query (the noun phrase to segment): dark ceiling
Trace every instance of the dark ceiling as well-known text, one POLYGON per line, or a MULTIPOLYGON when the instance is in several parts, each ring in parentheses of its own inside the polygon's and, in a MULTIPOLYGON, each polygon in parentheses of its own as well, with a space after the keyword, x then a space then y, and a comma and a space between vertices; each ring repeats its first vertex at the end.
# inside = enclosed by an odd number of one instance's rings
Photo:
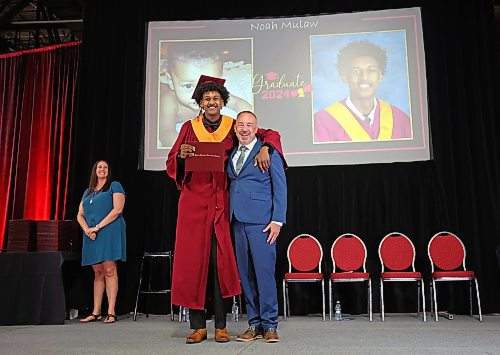
MULTIPOLYGON (((36 0, 32 1, 22 0, 0 0, 0 53, 6 53, 28 49, 69 42, 81 39, 83 30, 83 17, 85 0, 36 0)), ((497 28, 500 28, 500 0, 493 0, 495 8, 495 16, 497 23, 497 28)))
POLYGON ((7 53, 21 50, 30 49, 69 42, 81 39, 83 28, 83 22, 84 0, 40 0, 36 1, 18 0, 0 0, 0 53, 7 53))

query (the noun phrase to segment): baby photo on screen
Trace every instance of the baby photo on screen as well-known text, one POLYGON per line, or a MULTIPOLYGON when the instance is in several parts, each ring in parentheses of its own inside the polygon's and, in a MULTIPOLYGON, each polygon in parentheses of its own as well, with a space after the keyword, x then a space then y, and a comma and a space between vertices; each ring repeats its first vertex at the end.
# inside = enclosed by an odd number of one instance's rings
POLYGON ((199 115, 199 107, 192 96, 198 81, 201 75, 224 78, 226 82, 226 86, 231 95, 226 107, 222 109, 221 113, 234 118, 239 111, 252 110, 252 90, 251 83, 252 75, 251 52, 251 40, 247 39, 238 40, 160 41, 158 136, 158 147, 170 147, 174 142, 183 123, 199 115))

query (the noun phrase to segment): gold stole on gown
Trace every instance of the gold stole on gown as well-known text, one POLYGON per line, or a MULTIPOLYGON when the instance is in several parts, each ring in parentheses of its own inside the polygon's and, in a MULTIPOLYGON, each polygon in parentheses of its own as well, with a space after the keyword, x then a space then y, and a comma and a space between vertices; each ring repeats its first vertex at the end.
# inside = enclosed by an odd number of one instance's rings
MULTIPOLYGON (((362 125, 347 108, 347 107, 340 103, 336 102, 325 109, 342 127, 353 141, 369 141, 372 139, 362 126, 362 125)), ((380 106, 380 131, 377 140, 390 140, 392 137, 392 133, 394 120, 391 106, 386 102, 379 100, 380 106)))
POLYGON ((233 118, 223 115, 219 127, 213 132, 208 132, 203 123, 203 117, 201 115, 191 120, 191 124, 193 129, 196 136, 200 142, 222 142, 227 136, 233 126, 233 118))

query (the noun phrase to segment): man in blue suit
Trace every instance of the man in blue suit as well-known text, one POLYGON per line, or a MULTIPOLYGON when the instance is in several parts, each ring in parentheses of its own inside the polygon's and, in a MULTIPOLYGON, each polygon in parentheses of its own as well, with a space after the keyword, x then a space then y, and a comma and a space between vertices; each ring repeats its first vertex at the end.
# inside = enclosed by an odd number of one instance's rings
POLYGON ((257 126, 257 119, 254 113, 246 110, 237 114, 235 130, 240 145, 232 151, 227 170, 230 183, 230 212, 235 241, 236 256, 241 285, 245 298, 249 327, 245 332, 237 337, 237 341, 251 341, 264 336, 265 341, 269 343, 279 342, 279 338, 277 330, 278 322, 278 305, 275 275, 276 253, 276 241, 282 226, 286 221, 287 192, 286 178, 282 158, 276 150, 270 154, 270 165, 268 170, 263 172, 252 162, 263 143, 256 138, 257 126))

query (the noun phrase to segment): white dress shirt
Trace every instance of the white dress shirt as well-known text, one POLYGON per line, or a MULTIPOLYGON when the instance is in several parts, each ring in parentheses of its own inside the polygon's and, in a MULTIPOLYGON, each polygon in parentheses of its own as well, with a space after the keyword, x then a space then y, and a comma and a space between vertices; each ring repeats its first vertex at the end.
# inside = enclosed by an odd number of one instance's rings
POLYGON ((354 112, 357 117, 362 121, 365 122, 365 120, 369 119, 371 128, 373 125, 375 113, 377 106, 377 101, 375 97, 374 98, 374 103, 372 111, 366 116, 365 116, 356 108, 352 102, 350 95, 346 100, 346 104, 349 109, 354 112))
MULTIPOLYGON (((249 154, 255 145, 257 141, 257 138, 254 138, 254 140, 244 147, 248 148, 245 154, 244 160, 242 165, 244 165, 249 155, 249 154)), ((241 154, 240 147, 242 146, 241 142, 238 146, 238 149, 235 154, 232 160, 233 166, 235 169, 236 167, 236 163, 238 159, 241 154)))

